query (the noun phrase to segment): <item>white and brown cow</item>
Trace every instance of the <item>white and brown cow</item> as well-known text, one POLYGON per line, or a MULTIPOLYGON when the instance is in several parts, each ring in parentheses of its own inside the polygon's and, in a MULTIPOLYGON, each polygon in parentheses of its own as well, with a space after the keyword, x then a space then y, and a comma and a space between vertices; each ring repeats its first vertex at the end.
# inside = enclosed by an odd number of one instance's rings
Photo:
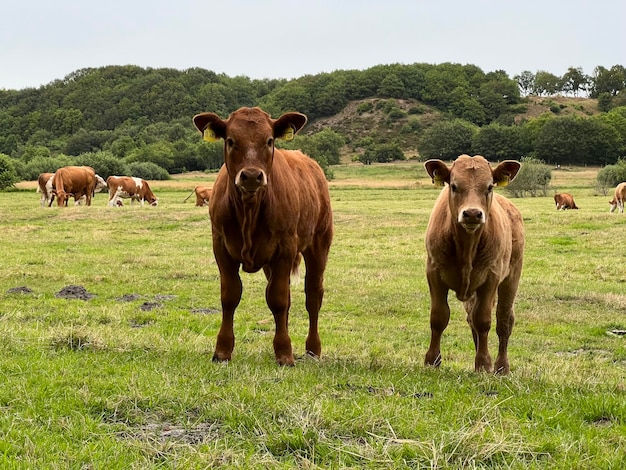
POLYGON ((619 208, 619 212, 622 213, 624 212, 624 207, 626 200, 626 182, 621 182, 623 183, 619 183, 615 189, 614 198, 609 202, 610 206, 610 212, 614 212, 616 208, 619 208))
POLYGON ((572 195, 568 193, 558 193, 554 195, 555 206, 557 210, 575 209, 580 209, 575 205, 574 199, 572 195))
POLYGON ((140 202, 143 206, 145 201, 152 206, 158 206, 158 199, 151 190, 147 181, 137 177, 119 176, 108 176, 107 183, 109 195, 108 206, 123 206, 121 198, 131 198, 131 205, 136 201, 140 202))
POLYGON ((488 161, 481 156, 461 155, 449 168, 442 160, 430 160, 425 163, 426 170, 436 184, 445 185, 435 203, 426 232, 427 266, 426 270, 431 300, 430 320, 431 328, 430 345, 425 357, 425 364, 438 366, 441 362, 440 343, 442 335, 449 322, 448 292, 452 290, 464 305, 475 345, 475 371, 492 371, 492 361, 488 348, 488 336, 491 326, 492 310, 496 302, 496 329, 499 339, 498 354, 495 363, 495 372, 501 374, 509 373, 507 348, 514 322, 513 306, 522 270, 524 243, 524 230, 522 216, 516 207, 506 198, 493 192, 494 186, 507 184, 519 171, 520 163, 516 161, 504 161, 492 169, 488 161))
POLYGON ((91 206, 91 201, 96 185, 96 177, 94 169, 88 166, 67 166, 58 169, 55 173, 52 180, 52 193, 57 199, 58 206, 66 206, 70 196, 74 197, 75 201, 79 201, 84 196, 86 206, 91 206))
POLYGON ((199 185, 200 186, 196 186, 194 190, 184 201, 185 202, 192 196, 195 194, 196 198, 196 202, 195 206, 197 207, 208 206, 212 191, 212 189, 208 187, 199 185))
POLYGON ((38 182, 37 193, 41 193, 40 203, 42 207, 48 207, 52 204, 54 196, 53 193, 53 181, 54 173, 41 173, 38 177, 38 182))

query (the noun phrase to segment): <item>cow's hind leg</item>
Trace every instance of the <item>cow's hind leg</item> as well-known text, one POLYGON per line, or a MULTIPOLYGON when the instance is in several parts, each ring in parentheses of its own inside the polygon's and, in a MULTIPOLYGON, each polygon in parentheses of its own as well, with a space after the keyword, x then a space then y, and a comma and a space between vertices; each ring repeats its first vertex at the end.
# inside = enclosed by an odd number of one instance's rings
POLYGON ((329 245, 315 251, 310 249, 303 253, 306 269, 304 291, 305 289, 306 307, 309 317, 309 328, 305 345, 307 354, 314 357, 321 357, 321 341, 318 329, 318 324, 319 312, 321 308, 324 294, 324 273, 328 257, 329 245))

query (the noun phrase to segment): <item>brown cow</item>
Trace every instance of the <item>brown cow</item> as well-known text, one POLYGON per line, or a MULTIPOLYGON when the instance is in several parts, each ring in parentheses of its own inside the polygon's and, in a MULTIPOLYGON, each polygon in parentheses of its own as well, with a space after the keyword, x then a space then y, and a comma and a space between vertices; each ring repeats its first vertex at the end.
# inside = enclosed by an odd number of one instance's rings
POLYGON ((208 206, 211 195, 212 189, 205 186, 196 186, 194 190, 184 201, 185 203, 192 195, 196 194, 196 202, 195 207, 201 207, 206 205, 208 206))
POLYGON ((622 213, 624 212, 624 205, 626 201, 626 182, 621 182, 623 183, 619 183, 615 189, 614 198, 608 203, 611 205, 610 212, 614 212, 616 208, 619 208, 619 212, 622 213))
POLYGON ((575 209, 579 209, 575 203, 572 195, 567 193, 562 193, 560 194, 558 193, 554 195, 554 200, 556 205, 556 209, 558 210, 575 209))
POLYGON ((71 195, 77 201, 84 196, 86 205, 90 206, 92 197, 94 193, 96 182, 95 172, 92 167, 86 166, 67 166, 58 169, 55 173, 52 180, 53 190, 53 195, 57 197, 58 206, 67 206, 68 199, 71 195))
POLYGON ((38 177, 38 183, 37 192, 42 194, 41 195, 40 203, 42 207, 51 205, 53 201, 53 181, 54 173, 41 173, 38 177))
POLYGON ((276 361, 281 365, 294 365, 291 341, 288 332, 288 318, 290 303, 290 274, 296 271, 302 255, 306 264, 305 284, 306 306, 309 316, 309 327, 305 345, 308 355, 321 356, 321 343, 318 331, 318 316, 323 297, 323 277, 333 236, 332 214, 328 186, 324 173, 316 162, 299 151, 274 148, 275 139, 290 139, 307 121, 306 115, 298 113, 287 113, 274 120, 260 108, 240 108, 224 120, 212 113, 202 113, 193 117, 194 124, 207 141, 224 140, 224 163, 216 179, 209 205, 214 255, 220 272, 222 313, 222 321, 213 358, 214 361, 229 361, 234 348, 233 317, 242 295, 242 284, 239 272, 240 265, 248 273, 256 272, 262 268, 267 280, 266 301, 274 317, 276 329, 273 342, 276 361))
POLYGON ((425 357, 425 364, 438 366, 441 362, 440 339, 451 317, 447 298, 449 290, 453 290, 467 312, 467 320, 471 328, 476 351, 475 371, 492 371, 492 362, 488 348, 488 336, 491 325, 491 313, 497 297, 496 317, 499 346, 495 367, 495 373, 507 374, 509 370, 507 348, 514 321, 513 305, 521 275, 524 245, 524 229, 521 214, 509 200, 493 191, 494 185, 505 185, 516 176, 521 165, 516 161, 503 161, 494 170, 482 156, 461 155, 450 167, 440 160, 430 160, 425 163, 426 170, 436 184, 447 183, 435 203, 427 228, 425 242, 428 256, 426 269, 431 299, 430 321, 431 327, 431 342, 425 357))
POLYGON ((109 199, 108 206, 121 207, 123 204, 120 198, 131 198, 131 204, 137 201, 144 205, 144 202, 148 202, 151 206, 158 206, 158 199, 152 192, 147 181, 137 177, 119 176, 108 176, 107 183, 109 194, 109 199))

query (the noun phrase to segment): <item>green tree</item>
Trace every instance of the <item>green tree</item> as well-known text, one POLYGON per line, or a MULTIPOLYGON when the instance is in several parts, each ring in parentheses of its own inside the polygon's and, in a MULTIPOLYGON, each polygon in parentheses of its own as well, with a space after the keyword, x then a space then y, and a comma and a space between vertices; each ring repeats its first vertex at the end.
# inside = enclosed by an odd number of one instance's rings
POLYGON ((589 83, 589 77, 584 74, 582 68, 578 68, 570 67, 567 71, 562 78, 562 90, 567 93, 573 93, 574 96, 578 96, 578 91, 586 91, 589 83))
POLYGON ((544 71, 538 71, 535 76, 533 94, 540 96, 546 95, 551 96, 556 94, 561 88, 561 79, 557 76, 551 73, 544 71))
POLYGON ((0 190, 3 190, 13 186, 18 180, 18 178, 13 160, 7 155, 0 153, 0 190))
POLYGON ((174 169, 174 154, 175 152, 172 144, 166 141, 158 141, 137 148, 131 151, 128 157, 125 159, 128 164, 140 162, 144 163, 148 162, 153 163, 166 170, 170 171, 174 169))
POLYGON ((523 197, 527 195, 534 197, 539 196, 547 196, 551 179, 551 170, 542 160, 530 157, 523 157, 521 160, 521 167, 515 178, 505 189, 508 193, 514 197, 523 197))
POLYGON ((490 160, 519 159, 524 153, 524 148, 522 142, 522 135, 521 128, 517 126, 504 126, 497 124, 490 124, 479 129, 474 136, 472 147, 475 153, 485 156, 490 160))
POLYGON ((474 136, 478 130, 478 127, 466 121, 457 119, 450 121, 441 121, 432 125, 430 128, 425 131, 419 143, 418 147, 421 158, 426 159, 437 158, 451 160, 455 159, 462 154, 471 154, 472 148, 472 143, 474 136))
POLYGON ((522 95, 527 96, 535 91, 535 75, 530 71, 524 71, 519 75, 514 76, 514 80, 517 82, 520 91, 522 95))
POLYGON ((379 87, 377 93, 380 97, 389 98, 402 98, 406 96, 406 92, 404 84, 400 78, 394 73, 392 72, 387 74, 381 82, 379 87))

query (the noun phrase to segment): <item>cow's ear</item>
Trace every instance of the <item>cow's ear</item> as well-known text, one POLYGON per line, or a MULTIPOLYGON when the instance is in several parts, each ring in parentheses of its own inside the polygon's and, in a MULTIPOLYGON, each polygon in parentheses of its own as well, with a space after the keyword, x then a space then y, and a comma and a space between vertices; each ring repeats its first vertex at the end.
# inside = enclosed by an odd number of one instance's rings
POLYGON ((213 113, 202 113, 194 116, 193 119, 194 126, 203 134, 203 140, 210 142, 215 142, 221 138, 225 138, 226 124, 219 116, 213 113))
POLYGON ((498 186, 507 186, 515 177, 518 173, 521 165, 518 161, 512 160, 505 160, 498 165, 493 171, 493 175, 494 183, 498 186))
POLYGON ((297 132, 306 124, 307 118, 304 114, 293 112, 284 114, 274 121, 274 137, 278 139, 287 140, 292 140, 297 132))
POLYGON ((450 171, 446 164, 442 161, 437 159, 433 159, 425 162, 424 165, 427 172, 431 178, 434 185, 440 187, 444 186, 444 183, 450 183, 450 171))

